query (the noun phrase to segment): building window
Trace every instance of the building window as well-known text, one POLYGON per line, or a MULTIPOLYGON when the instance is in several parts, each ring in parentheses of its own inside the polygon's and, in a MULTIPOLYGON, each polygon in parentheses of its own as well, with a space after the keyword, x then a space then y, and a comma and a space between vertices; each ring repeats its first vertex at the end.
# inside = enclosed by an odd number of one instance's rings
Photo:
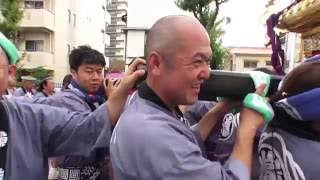
POLYGON ((68 23, 71 24, 71 12, 72 11, 68 10, 68 23))
POLYGON ((44 2, 42 1, 38 1, 40 0, 36 1, 26 0, 25 3, 25 8, 28 9, 40 9, 44 8, 44 2))
POLYGON ((75 28, 76 24, 76 14, 73 14, 73 25, 75 28))
POLYGON ((68 43, 67 48, 68 56, 71 52, 71 47, 68 43))
POLYGON ((105 32, 102 28, 101 30, 102 36, 102 42, 104 45, 106 40, 105 39, 105 32))
POLYGON ((39 51, 44 51, 44 40, 27 40, 25 44, 26 48, 25 46, 26 51, 34 52, 39 51))
POLYGON ((266 61, 266 66, 271 66, 272 65, 271 61, 266 61))
POLYGON ((248 60, 244 60, 244 68, 257 68, 257 66, 258 62, 256 61, 248 60))

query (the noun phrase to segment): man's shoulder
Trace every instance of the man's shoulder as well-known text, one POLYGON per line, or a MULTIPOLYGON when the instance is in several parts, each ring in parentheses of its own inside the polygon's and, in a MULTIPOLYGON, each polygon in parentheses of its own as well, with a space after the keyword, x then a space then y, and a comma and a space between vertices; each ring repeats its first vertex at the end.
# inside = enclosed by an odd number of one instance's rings
POLYGON ((175 119, 167 113, 165 110, 153 104, 148 102, 144 99, 138 98, 128 106, 126 108, 122 114, 121 116, 121 120, 125 123, 131 123, 135 124, 139 123, 139 125, 144 124, 152 125, 155 124, 159 125, 160 124, 166 124, 167 122, 171 122, 172 119, 175 119))
POLYGON ((71 101, 75 101, 84 103, 85 101, 78 95, 72 91, 67 89, 67 90, 62 91, 57 93, 50 97, 53 99, 55 99, 61 101, 66 101, 70 102, 71 101))
POLYGON ((170 134, 174 134, 174 133, 187 131, 187 129, 176 119, 172 116, 163 111, 163 110, 148 106, 145 106, 139 103, 134 103, 124 111, 119 120, 116 126, 115 130, 121 133, 124 133, 130 136, 133 136, 140 139, 140 138, 155 139, 162 138, 161 135, 170 134))
POLYGON ((49 97, 50 100, 52 104, 50 104, 56 106, 60 107, 64 107, 72 111, 84 111, 88 110, 91 111, 90 109, 83 98, 79 97, 77 94, 70 90, 67 90, 60 92, 49 97))
POLYGON ((26 105, 28 103, 22 103, 18 101, 4 100, 2 100, 1 103, 5 106, 7 110, 10 110, 12 108, 16 109, 16 110, 22 106, 26 105))
POLYGON ((56 109, 56 107, 53 107, 47 104, 35 104, 27 102, 16 100, 2 100, 1 102, 7 107, 9 108, 13 108, 13 111, 24 110, 33 110, 42 109, 46 110, 47 108, 56 109))
POLYGON ((68 89, 61 91, 54 94, 53 96, 68 97, 72 97, 75 98, 73 97, 80 98, 76 93, 69 89, 68 89))
POLYGON ((14 94, 24 94, 24 92, 22 88, 21 87, 17 88, 14 92, 14 94))
POLYGON ((43 93, 41 92, 36 92, 34 97, 45 97, 43 93))

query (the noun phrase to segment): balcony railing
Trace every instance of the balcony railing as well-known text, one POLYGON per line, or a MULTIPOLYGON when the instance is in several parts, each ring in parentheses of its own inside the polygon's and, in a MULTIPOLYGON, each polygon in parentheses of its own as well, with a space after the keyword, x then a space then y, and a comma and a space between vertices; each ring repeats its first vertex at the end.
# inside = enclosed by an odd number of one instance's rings
POLYGON ((26 27, 40 27, 45 28, 51 31, 54 31, 55 23, 54 21, 55 15, 51 12, 45 9, 24 9, 24 11, 23 18, 22 18, 20 26, 23 28, 26 27))
POLYGON ((52 69, 53 71, 54 59, 54 54, 49 52, 24 52, 25 54, 24 58, 23 58, 21 63, 22 63, 24 68, 35 68, 41 66, 45 68, 46 69, 52 69))

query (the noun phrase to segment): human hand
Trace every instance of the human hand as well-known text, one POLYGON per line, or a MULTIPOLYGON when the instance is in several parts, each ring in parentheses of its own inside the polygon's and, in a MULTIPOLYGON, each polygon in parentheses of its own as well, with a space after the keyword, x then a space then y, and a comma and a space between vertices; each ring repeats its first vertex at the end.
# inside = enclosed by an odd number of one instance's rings
POLYGON ((103 84, 105 92, 105 96, 107 97, 111 97, 110 96, 116 89, 120 83, 121 81, 121 79, 104 79, 103 84))
MULTIPOLYGON (((254 110, 250 109, 244 106, 240 112, 240 126, 244 128, 249 130, 250 129, 255 131, 260 128, 263 127, 264 123, 265 123, 264 118, 261 113, 258 112, 254 110)), ((259 95, 261 95, 263 92, 266 86, 265 84, 260 84, 262 85, 258 86, 255 93, 259 95)))
POLYGON ((130 65, 125 73, 125 75, 121 81, 121 82, 118 87, 119 91, 123 92, 124 93, 129 93, 132 88, 134 88, 137 82, 146 72, 145 70, 139 68, 147 63, 146 62, 145 60, 140 58, 136 58, 132 64, 130 65))
POLYGON ((229 113, 235 112, 233 111, 236 109, 240 109, 240 108, 242 104, 240 100, 222 99, 224 100, 219 100, 217 104, 215 104, 213 108, 210 111, 214 112, 217 115, 223 116, 229 113))

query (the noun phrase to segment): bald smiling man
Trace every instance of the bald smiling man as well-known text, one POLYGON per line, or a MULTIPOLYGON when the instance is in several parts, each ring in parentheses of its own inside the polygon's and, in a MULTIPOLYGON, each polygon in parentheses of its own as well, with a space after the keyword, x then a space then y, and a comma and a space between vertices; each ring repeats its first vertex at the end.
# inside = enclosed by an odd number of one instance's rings
POLYGON ((191 180, 250 179, 253 142, 256 130, 264 124, 262 116, 254 111, 244 108, 241 112, 241 123, 237 136, 237 142, 230 158, 225 164, 209 161, 204 157, 203 142, 217 122, 234 107, 234 103, 219 102, 201 119, 199 123, 191 127, 180 111, 177 105, 190 105, 197 102, 201 84, 204 80, 209 78, 209 60, 212 54, 209 37, 205 29, 196 19, 185 16, 167 16, 157 21, 150 30, 147 39, 146 47, 148 72, 146 83, 142 84, 138 90, 137 97, 126 109, 121 116, 112 135, 110 147, 111 158, 116 180, 137 180, 172 179, 191 180))

